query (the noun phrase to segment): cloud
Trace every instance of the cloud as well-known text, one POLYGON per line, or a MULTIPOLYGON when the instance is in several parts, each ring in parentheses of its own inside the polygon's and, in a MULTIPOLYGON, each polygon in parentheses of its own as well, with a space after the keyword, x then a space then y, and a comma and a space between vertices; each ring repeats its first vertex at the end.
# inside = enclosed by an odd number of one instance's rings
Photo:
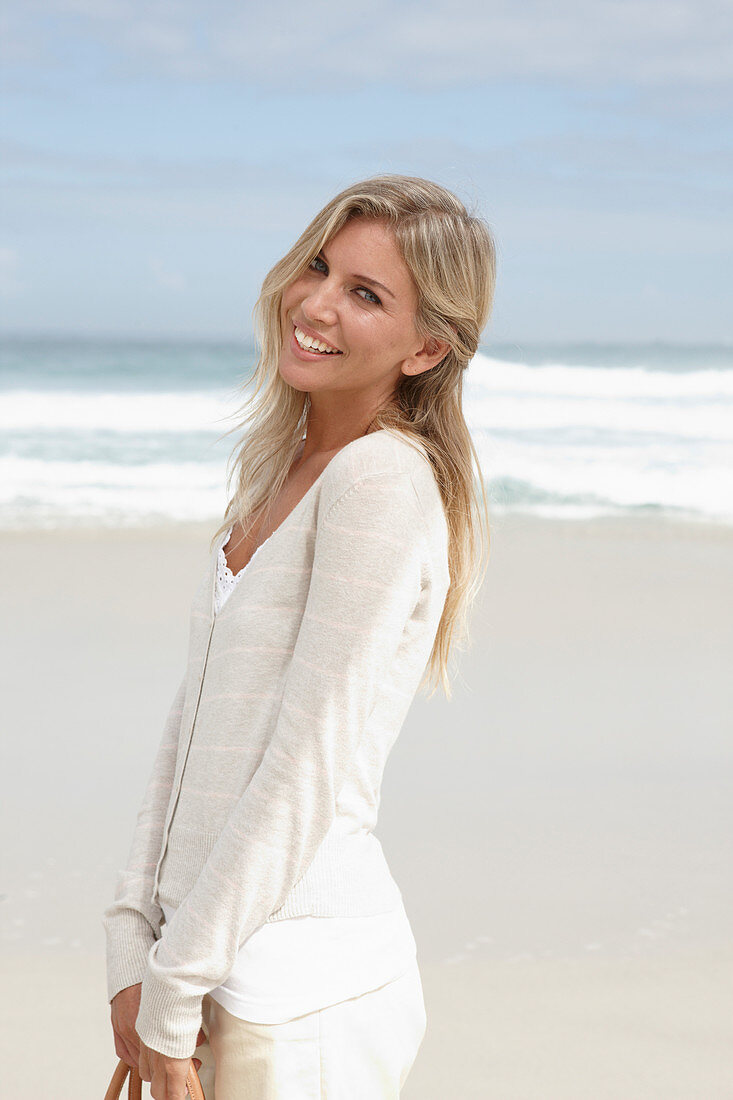
POLYGON ((168 153, 166 160, 154 154, 47 151, 19 141, 0 142, 0 157, 11 180, 6 185, 6 203, 12 203, 17 221, 25 225, 23 212, 49 204, 64 222, 83 208, 88 227, 118 223, 123 214, 140 226, 218 228, 264 232, 310 217, 336 188, 379 171, 427 175, 458 191, 469 206, 490 204, 490 211, 533 210, 539 202, 545 210, 640 212, 677 218, 685 212, 704 214, 712 222, 730 208, 733 154, 715 141, 674 130, 666 134, 589 135, 568 125, 562 134, 480 142, 459 141, 442 134, 439 144, 431 137, 357 138, 340 147, 328 166, 300 156, 297 189, 293 185, 290 149, 270 156, 257 149, 228 157, 168 153))
POLYGON ((204 6, 192 0, 45 0, 31 0, 5 13, 6 61, 61 60, 65 36, 87 40, 109 51, 112 77, 124 72, 207 81, 227 81, 284 90, 350 90, 386 81, 405 88, 426 89, 510 80, 557 81, 594 86, 627 83, 650 95, 673 84, 717 93, 733 84, 733 6, 725 0, 555 0, 526 0, 521 6, 509 0, 455 0, 450 5, 429 0, 394 3, 383 0, 345 7, 340 0, 292 0, 262 6, 212 0, 204 6))

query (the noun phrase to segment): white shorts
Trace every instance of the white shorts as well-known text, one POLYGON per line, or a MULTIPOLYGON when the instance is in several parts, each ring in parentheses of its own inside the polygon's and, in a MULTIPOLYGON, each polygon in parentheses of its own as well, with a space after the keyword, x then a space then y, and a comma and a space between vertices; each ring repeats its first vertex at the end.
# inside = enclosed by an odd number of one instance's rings
POLYGON ((208 1040, 197 1047, 194 1057, 201 1060, 199 1075, 207 1100, 397 1100, 426 1033, 427 1019, 417 958, 405 974, 375 990, 282 1023, 269 1024, 253 1023, 237 1018, 207 994, 203 1000, 203 1028, 208 1040))

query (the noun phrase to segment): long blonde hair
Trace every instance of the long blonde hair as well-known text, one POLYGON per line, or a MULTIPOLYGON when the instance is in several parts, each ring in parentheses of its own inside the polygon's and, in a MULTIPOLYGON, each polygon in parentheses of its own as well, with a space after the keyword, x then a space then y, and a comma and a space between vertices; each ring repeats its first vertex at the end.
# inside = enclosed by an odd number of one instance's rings
POLYGON ((236 474, 236 488, 210 546, 236 521, 248 532, 255 514, 270 507, 284 484, 305 431, 310 403, 309 395, 286 384, 278 370, 282 342, 281 307, 283 291, 308 268, 313 259, 350 218, 386 219, 417 289, 418 303, 415 325, 420 336, 445 341, 451 349, 437 365, 417 375, 401 376, 390 403, 376 414, 369 429, 393 428, 422 445, 430 460, 442 496, 449 532, 450 584, 431 655, 420 686, 430 687, 431 696, 439 685, 451 699, 448 662, 453 645, 462 648, 469 642, 469 611, 479 591, 488 564, 490 527, 487 498, 479 461, 462 409, 463 374, 475 352, 492 307, 496 276, 496 252, 491 232, 483 218, 469 212, 455 195, 432 180, 387 173, 348 186, 322 208, 284 257, 267 273, 253 312, 260 353, 255 372, 238 387, 245 393, 253 380, 254 388, 234 415, 243 417, 229 430, 243 433, 228 460, 227 493, 236 474))

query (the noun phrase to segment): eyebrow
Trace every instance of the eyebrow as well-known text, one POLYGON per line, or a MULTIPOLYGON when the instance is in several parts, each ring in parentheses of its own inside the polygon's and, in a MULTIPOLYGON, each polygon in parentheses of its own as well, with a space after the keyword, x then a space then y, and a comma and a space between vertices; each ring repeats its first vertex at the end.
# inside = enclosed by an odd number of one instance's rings
MULTIPOLYGON (((356 274, 352 274, 350 278, 360 281, 369 283, 379 288, 389 294, 392 298, 396 298, 396 295, 387 287, 372 277, 356 274)), ((323 249, 322 248, 320 253, 326 262, 329 262, 323 249)))

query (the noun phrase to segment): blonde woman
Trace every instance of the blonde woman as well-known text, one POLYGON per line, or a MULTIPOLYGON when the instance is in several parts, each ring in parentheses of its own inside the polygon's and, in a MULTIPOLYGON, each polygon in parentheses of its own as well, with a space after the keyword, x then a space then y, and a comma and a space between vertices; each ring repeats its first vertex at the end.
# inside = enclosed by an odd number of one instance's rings
POLYGON ((462 412, 462 379, 492 309, 496 255, 489 228, 445 188, 424 179, 387 174, 352 185, 329 202, 265 279, 255 310, 261 353, 234 454, 235 486, 191 608, 188 664, 168 717, 114 902, 105 911, 109 998, 117 1054, 149 1080, 154 1100, 182 1100, 192 1056, 209 1100, 379 1100, 398 1097, 420 1047, 427 1023, 415 943, 400 892, 374 834, 385 762, 420 685, 450 691, 446 666, 452 643, 466 635, 467 612, 485 570, 489 525, 483 484, 472 472, 479 463, 462 412))

